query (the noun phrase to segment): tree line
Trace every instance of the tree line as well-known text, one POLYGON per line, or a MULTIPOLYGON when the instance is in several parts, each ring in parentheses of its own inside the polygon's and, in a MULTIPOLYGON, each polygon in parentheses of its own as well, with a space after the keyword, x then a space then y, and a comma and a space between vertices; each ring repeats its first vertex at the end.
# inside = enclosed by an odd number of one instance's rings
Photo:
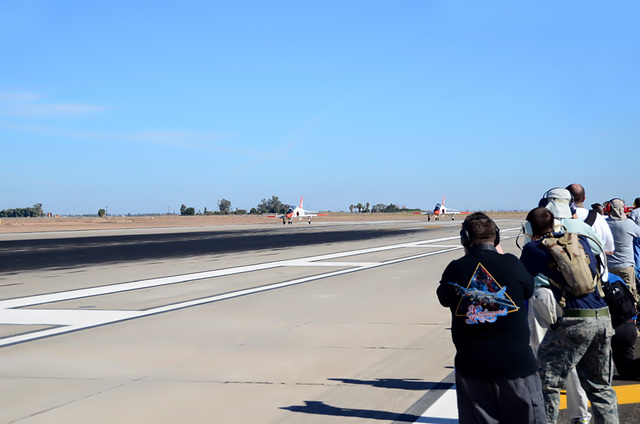
MULTIPOLYGON (((421 209, 411 209, 404 206, 398 206, 392 203, 388 205, 382 204, 371 205, 368 201, 366 204, 359 203, 350 205, 348 210, 352 213, 358 212, 359 213, 390 213, 419 211, 421 209)), ((200 212, 196 213, 195 208, 187 206, 183 204, 180 209, 180 215, 208 215, 247 214, 246 210, 237 208, 233 212, 231 201, 224 198, 218 201, 218 211, 208 211, 205 206, 204 213, 200 212)), ((284 214, 292 205, 282 203, 277 196, 272 196, 270 200, 263 198, 257 206, 250 209, 249 214, 284 214)))
POLYGON ((196 212, 194 207, 188 207, 184 204, 181 205, 180 214, 184 216, 203 215, 227 215, 231 214, 242 215, 249 213, 250 214, 265 214, 269 213, 274 214, 281 214, 286 212, 290 205, 282 203, 277 196, 272 196, 272 199, 262 199, 260 203, 255 207, 252 208, 248 213, 246 209, 238 209, 232 210, 232 202, 224 198, 218 201, 218 211, 210 211, 205 207, 203 212, 196 212))
POLYGON ((420 211, 420 209, 415 209, 407 208, 404 206, 398 206, 392 203, 388 205, 383 204, 379 204, 371 205, 368 201, 366 204, 358 203, 356 205, 352 204, 349 207, 350 212, 353 213, 357 210, 358 213, 386 213, 409 212, 420 211))
MULTIPOLYGON (((237 209, 233 210, 231 201, 223 198, 217 202, 218 210, 209 210, 205 207, 204 212, 196 211, 194 207, 189 207, 184 204, 181 205, 180 211, 180 215, 186 216, 195 215, 228 215, 233 214, 237 215, 254 214, 284 214, 292 205, 281 202, 277 196, 273 196, 269 199, 263 198, 259 203, 248 211, 244 209, 237 209)), ((359 203, 350 205, 348 210, 352 213, 388 213, 416 211, 420 209, 409 209, 404 206, 400 207, 392 203, 388 205, 382 204, 371 205, 368 201, 366 204, 359 203)), ((0 210, 0 218, 44 217, 43 207, 41 203, 37 203, 31 207, 0 210)), ((106 215, 106 210, 102 208, 97 211, 98 216, 103 217, 106 215)))
POLYGON ((6 209, 0 211, 0 218, 11 218, 34 217, 42 217, 44 214, 41 203, 37 203, 31 207, 24 208, 6 209))

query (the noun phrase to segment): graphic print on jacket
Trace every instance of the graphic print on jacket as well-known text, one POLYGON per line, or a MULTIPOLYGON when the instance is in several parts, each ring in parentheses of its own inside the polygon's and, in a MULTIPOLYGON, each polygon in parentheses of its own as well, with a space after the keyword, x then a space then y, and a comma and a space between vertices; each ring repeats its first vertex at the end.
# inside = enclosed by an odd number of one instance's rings
POLYGON ((519 309, 506 292, 506 287, 500 286, 489 272, 479 263, 470 280, 466 288, 454 283, 450 282, 462 297, 456 309, 456 316, 467 316, 465 323, 469 324, 488 323, 492 323, 496 321, 499 316, 505 316, 510 312, 515 311, 519 309))

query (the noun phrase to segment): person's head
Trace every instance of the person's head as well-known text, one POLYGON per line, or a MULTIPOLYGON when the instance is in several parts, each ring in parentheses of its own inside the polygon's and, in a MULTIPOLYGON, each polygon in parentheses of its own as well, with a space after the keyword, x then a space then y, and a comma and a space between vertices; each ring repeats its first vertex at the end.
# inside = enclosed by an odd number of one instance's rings
POLYGON ((464 219, 460 233, 461 242, 464 247, 467 248, 477 244, 490 244, 496 246, 499 244, 499 230, 494 221, 488 216, 481 212, 477 212, 471 214, 464 219))
POLYGON ((538 206, 545 207, 551 211, 556 219, 561 220, 561 219, 572 218, 575 212, 575 206, 573 197, 569 191, 570 190, 559 188, 554 188, 547 191, 540 200, 538 206))
POLYGON ((612 219, 617 220, 623 220, 627 218, 625 212, 625 204, 623 200, 618 198, 614 198, 609 201, 610 206, 609 209, 609 215, 612 219))
POLYGON ((552 231, 554 227, 554 214, 550 210, 545 207, 538 207, 531 210, 527 215, 526 220, 530 223, 531 227, 532 234, 532 238, 535 239, 539 238, 552 231))
POLYGON ((604 208, 602 204, 598 203, 595 203, 591 205, 591 209, 595 210, 597 212, 601 215, 604 215, 604 208))
POLYGON ((570 192, 573 197, 574 201, 578 204, 583 204, 586 198, 584 187, 579 184, 574 183, 567 186, 566 189, 570 192))
POLYGON ((636 208, 640 207, 640 197, 639 197, 635 199, 633 203, 634 208, 636 208))

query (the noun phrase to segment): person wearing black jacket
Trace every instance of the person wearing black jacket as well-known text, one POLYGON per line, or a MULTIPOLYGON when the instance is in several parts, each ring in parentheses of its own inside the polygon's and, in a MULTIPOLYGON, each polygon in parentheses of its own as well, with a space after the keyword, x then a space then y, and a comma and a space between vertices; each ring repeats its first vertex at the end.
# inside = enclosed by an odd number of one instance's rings
POLYGON ((455 368, 459 423, 545 423, 544 403, 536 359, 529 343, 529 331, 525 301, 533 294, 534 288, 533 278, 515 255, 501 254, 495 249, 499 242, 499 231, 494 221, 482 212, 468 215, 462 226, 461 241, 465 248, 465 256, 453 261, 446 267, 437 290, 438 299, 443 306, 450 308, 452 317, 452 338, 456 349, 455 368))

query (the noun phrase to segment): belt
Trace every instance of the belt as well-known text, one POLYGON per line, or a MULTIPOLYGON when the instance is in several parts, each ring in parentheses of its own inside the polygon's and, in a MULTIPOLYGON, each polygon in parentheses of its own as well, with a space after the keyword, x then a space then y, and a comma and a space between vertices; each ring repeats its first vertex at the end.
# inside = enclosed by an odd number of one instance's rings
POLYGON ((564 317, 593 317, 610 316, 608 307, 597 309, 564 309, 564 317))

